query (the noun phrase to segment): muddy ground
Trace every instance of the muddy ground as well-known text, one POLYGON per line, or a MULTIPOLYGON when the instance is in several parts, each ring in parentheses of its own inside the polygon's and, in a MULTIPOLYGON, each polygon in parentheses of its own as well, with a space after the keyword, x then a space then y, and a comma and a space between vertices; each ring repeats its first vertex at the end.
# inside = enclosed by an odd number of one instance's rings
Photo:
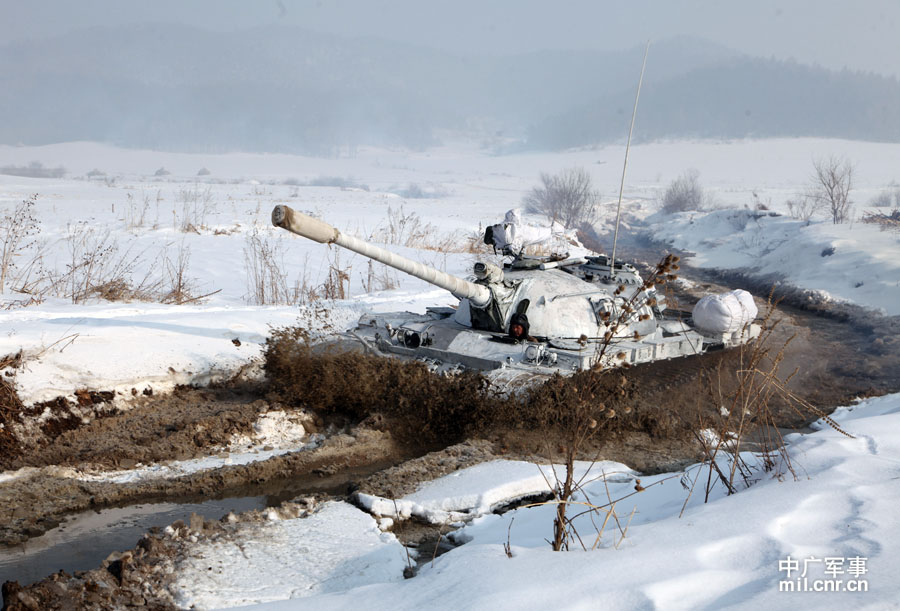
MULTIPOLYGON (((78 406, 61 401, 42 406, 58 416, 38 428, 6 427, 0 471, 20 470, 17 477, 0 484, 0 545, 15 545, 48 531, 73 512, 162 500, 193 500, 265 493, 285 501, 315 492, 320 498, 350 498, 355 490, 395 498, 413 491, 418 484, 455 470, 497 457, 530 460, 558 460, 566 448, 559 430, 511 420, 463 439, 419 439, 392 434, 392 422, 381 413, 362 419, 354 412, 329 411, 315 414, 306 429, 327 434, 321 447, 245 465, 224 467, 175 479, 116 484, 74 479, 69 469, 121 469, 144 463, 200 457, 226 444, 233 435, 249 432, 259 415, 273 409, 300 409, 282 402, 265 382, 234 381, 216 388, 181 388, 168 396, 137 395, 125 409, 111 406, 100 392, 81 392, 78 406), (13 429, 22 434, 12 443, 8 434, 13 429), (86 425, 73 412, 90 420, 86 425)), ((769 323, 777 322, 771 343, 777 347, 790 340, 782 366, 784 374, 799 368, 790 387, 827 412, 858 397, 900 391, 900 319, 878 316, 856 308, 815 302, 800 292, 789 294, 769 323)), ((173 608, 165 589, 167 574, 190 533, 221 534, 221 527, 201 520, 175 529, 176 535, 150 534, 123 558, 111 558, 104 567, 73 576, 57 574, 28 589, 11 584, 3 591, 6 608, 173 608)), ((743 356, 737 351, 721 351, 689 359, 639 366, 625 373, 636 394, 629 396, 639 414, 653 414, 662 407, 688 421, 718 368, 735 369, 743 356)), ((657 425, 613 427, 581 447, 579 458, 618 460, 646 473, 672 470, 699 459, 699 446, 689 434, 657 425)), ((685 307, 700 295, 743 279, 696 274, 692 282, 681 283, 673 296, 685 307)), ((777 411, 778 426, 802 428, 817 416, 781 406, 777 411)), ((408 542, 430 541, 430 529, 409 529, 408 542)), ((756 283, 757 296, 767 296, 756 283)))

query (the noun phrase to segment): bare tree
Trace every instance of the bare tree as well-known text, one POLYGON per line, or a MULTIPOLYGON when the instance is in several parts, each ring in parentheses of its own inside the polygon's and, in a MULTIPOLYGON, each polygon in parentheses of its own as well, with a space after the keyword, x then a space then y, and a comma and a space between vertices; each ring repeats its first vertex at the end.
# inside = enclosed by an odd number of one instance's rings
POLYGON ((812 176, 808 197, 812 199, 821 207, 829 211, 834 224, 841 224, 850 220, 852 213, 852 203, 849 196, 853 181, 854 167, 850 161, 841 157, 831 156, 827 158, 817 159, 814 163, 814 172, 812 176))
POLYGON ((806 194, 801 194, 795 199, 787 200, 786 204, 790 214, 793 218, 807 222, 822 208, 815 199, 806 194))
POLYGON ((662 200, 662 210, 667 213, 682 212, 692 210, 699 210, 703 208, 706 200, 704 191, 699 181, 699 172, 695 169, 690 169, 671 182, 667 188, 662 200))
POLYGON ((522 199, 527 212, 544 214, 552 222, 557 221, 568 229, 581 229, 585 224, 591 225, 595 222, 599 206, 600 194, 594 188, 590 174, 582 168, 568 168, 555 175, 541 173, 542 186, 535 187, 522 199))

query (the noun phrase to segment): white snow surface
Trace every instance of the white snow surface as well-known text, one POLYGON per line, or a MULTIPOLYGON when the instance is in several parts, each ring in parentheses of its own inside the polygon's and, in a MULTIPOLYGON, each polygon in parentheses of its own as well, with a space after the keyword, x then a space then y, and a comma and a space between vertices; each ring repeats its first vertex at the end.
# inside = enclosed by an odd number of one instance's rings
POLYGON ((677 248, 697 254, 689 259, 689 264, 701 267, 725 269, 739 269, 815 292, 828 299, 857 304, 891 315, 900 315, 900 231, 884 231, 877 225, 858 223, 834 224, 821 218, 812 222, 800 221, 779 213, 734 209, 705 212, 685 212, 672 215, 657 213, 645 218, 650 230, 657 239, 667 241, 677 248))
MULTIPOLYGON (((376 516, 407 519, 412 516, 437 524, 445 524, 467 520, 489 513, 497 507, 519 499, 548 492, 555 486, 559 478, 563 478, 566 470, 548 465, 536 465, 528 462, 499 460, 484 463, 458 471, 434 481, 423 484, 416 492, 396 500, 364 494, 357 495, 361 505, 376 516)), ((626 466, 612 461, 600 461, 596 463, 576 462, 577 478, 587 481, 605 476, 609 482, 631 482, 634 478, 634 472, 626 466)))
POLYGON ((307 517, 280 519, 275 512, 269 512, 270 521, 243 526, 239 535, 229 539, 210 542, 204 541, 191 548, 189 557, 180 560, 176 567, 177 579, 173 587, 176 603, 185 608, 203 609, 226 608, 252 603, 305 597, 378 583, 401 581, 407 561, 406 551, 392 534, 381 532, 371 516, 344 502, 327 502, 321 509, 307 517))
MULTIPOLYGON (((362 604, 372 611, 431 608, 447 609, 552 608, 581 609, 746 609, 897 608, 900 586, 894 573, 900 558, 900 519, 896 510, 900 497, 900 395, 888 395, 838 410, 833 417, 856 438, 848 438, 823 423, 815 434, 787 436, 797 476, 778 479, 763 473, 754 484, 728 497, 717 487, 706 505, 696 489, 683 516, 679 518, 687 493, 679 483, 680 473, 640 477, 644 491, 617 502, 616 511, 623 524, 634 511, 624 540, 617 529, 606 525, 599 548, 591 551, 552 552, 546 540, 552 535, 553 506, 522 508, 501 515, 489 514, 476 518, 454 537, 467 542, 423 566, 415 578, 341 591, 247 607, 261 611, 356 609, 362 604), (779 564, 789 557, 806 566, 809 588, 814 580, 833 579, 824 572, 824 557, 844 559, 841 573, 832 578, 845 583, 858 579, 867 582, 867 592, 779 592, 779 581, 787 579, 779 564), (866 573, 851 574, 851 559, 862 558, 866 573), (509 541, 513 557, 508 559, 502 546, 509 541)), ((442 478, 422 490, 445 490, 452 505, 461 497, 458 481, 514 481, 524 475, 524 467, 495 462, 479 466, 477 477, 465 472, 442 478)), ((634 479, 608 482, 610 496, 616 500, 634 491, 634 479)), ((576 526, 590 549, 598 533, 588 519, 580 518, 576 526)), ((587 486, 595 504, 608 498, 605 486, 599 481, 587 486)), ((796 582, 799 572, 793 572, 790 581, 796 582)), ((472 506, 481 502, 473 495, 472 506)))

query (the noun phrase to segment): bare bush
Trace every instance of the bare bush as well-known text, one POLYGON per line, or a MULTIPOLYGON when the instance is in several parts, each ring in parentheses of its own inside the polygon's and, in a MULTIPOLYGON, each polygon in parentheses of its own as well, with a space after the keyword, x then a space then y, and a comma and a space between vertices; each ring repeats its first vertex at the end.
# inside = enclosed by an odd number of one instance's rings
POLYGON ((789 200, 786 203, 790 215, 794 218, 799 220, 808 222, 821 208, 819 202, 814 198, 801 194, 797 198, 789 200))
POLYGON ((133 254, 130 246, 122 251, 117 240, 111 236, 110 231, 95 228, 84 222, 68 225, 64 240, 68 256, 65 273, 53 279, 51 290, 58 295, 71 299, 73 303, 81 303, 93 297, 114 301, 134 299, 149 291, 149 275, 135 287, 132 281, 133 272, 141 260, 141 253, 133 254))
POLYGON ((350 298, 350 266, 343 267, 340 262, 340 257, 341 249, 334 249, 334 257, 329 262, 328 276, 321 288, 321 293, 324 298, 334 300, 341 300, 350 298))
POLYGON ((850 221, 852 216, 852 203, 849 197, 853 184, 854 166, 848 159, 833 156, 819 159, 814 162, 814 170, 806 196, 815 201, 820 208, 826 210, 830 215, 834 224, 840 224, 850 221))
POLYGON ((256 305, 292 305, 298 302, 298 296, 292 291, 288 281, 288 276, 284 270, 284 261, 282 244, 278 239, 272 240, 263 236, 255 229, 247 236, 244 251, 244 259, 248 290, 248 301, 256 305))
POLYGON ((321 296, 319 291, 311 287, 305 272, 291 282, 285 269, 283 243, 279 238, 271 238, 260 234, 255 228, 247 237, 244 249, 244 261, 248 291, 245 300, 255 305, 295 305, 317 301, 321 296))
POLYGON ((40 229, 38 221, 34 211, 37 195, 33 195, 19 203, 12 211, 4 213, 0 218, 0 293, 5 292, 8 282, 18 283, 27 278, 35 264, 35 257, 23 260, 27 252, 36 246, 36 238, 40 229))
POLYGON ((379 263, 376 269, 376 264, 372 259, 368 260, 367 273, 362 279, 363 286, 366 293, 371 293, 379 291, 393 290, 399 286, 399 282, 396 271, 389 267, 379 263))
POLYGON ((198 300, 209 295, 194 296, 195 280, 189 276, 190 248, 183 241, 179 243, 175 259, 169 257, 167 251, 163 256, 163 268, 165 276, 158 290, 159 294, 155 301, 179 305, 198 300))
POLYGON ((892 182, 888 187, 884 189, 870 201, 870 206, 882 208, 891 208, 900 209, 900 186, 897 185, 896 182, 892 182))
POLYGON ((138 202, 132 193, 126 194, 126 229, 132 230, 144 227, 147 213, 150 207, 150 197, 145 193, 142 194, 142 201, 138 202))
POLYGON ((25 166, 14 166, 12 165, 0 167, 0 174, 11 175, 32 178, 62 178, 66 172, 65 168, 61 166, 53 168, 46 167, 40 162, 34 161, 25 166))
POLYGON ((600 194, 594 188, 590 174, 582 168, 568 168, 555 175, 541 173, 541 186, 535 187, 522 199, 527 212, 545 215, 551 223, 558 222, 568 229, 579 229, 586 225, 591 226, 596 221, 599 210, 600 194))
POLYGON ((672 213, 702 210, 708 201, 699 180, 699 172, 691 168, 670 183, 663 196, 661 210, 667 213, 672 213))
POLYGON ((887 230, 900 231, 900 208, 898 208, 889 213, 866 213, 861 220, 863 223, 880 225, 882 230, 887 230))
POLYGON ((442 234, 435 225, 425 222, 414 212, 406 212, 402 205, 398 209, 388 208, 386 224, 377 228, 368 238, 368 240, 385 244, 443 252, 453 252, 466 251, 470 250, 470 245, 462 242, 456 233, 442 234))
POLYGON ((708 501, 714 486, 722 485, 728 495, 751 485, 766 473, 779 479, 788 475, 797 476, 776 418, 775 405, 786 407, 802 417, 818 417, 840 433, 852 438, 822 411, 789 390, 788 383, 797 373, 797 369, 786 375, 780 372, 787 348, 794 337, 788 338, 777 350, 772 348, 776 328, 775 303, 770 299, 768 309, 761 324, 763 334, 752 343, 741 347, 738 366, 731 371, 719 369, 707 374, 705 383, 708 402, 716 408, 698 413, 694 434, 705 457, 691 480, 687 472, 681 483, 692 492, 702 472, 704 501, 708 501))

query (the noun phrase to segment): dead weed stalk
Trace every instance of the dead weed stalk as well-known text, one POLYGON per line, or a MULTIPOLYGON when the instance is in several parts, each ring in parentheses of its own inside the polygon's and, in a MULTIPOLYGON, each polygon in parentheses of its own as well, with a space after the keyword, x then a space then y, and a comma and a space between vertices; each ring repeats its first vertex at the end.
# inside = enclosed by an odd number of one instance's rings
POLYGON ((776 417, 775 405, 785 406, 807 420, 811 415, 820 418, 840 433, 852 437, 822 411, 789 389, 789 383, 800 369, 796 369, 785 375, 780 371, 787 349, 795 336, 789 337, 778 345, 774 338, 777 322, 774 316, 778 305, 771 294, 761 323, 762 333, 754 342, 738 348, 738 366, 732 371, 724 370, 721 365, 701 380, 694 434, 702 452, 703 460, 689 486, 687 474, 681 483, 690 491, 685 507, 702 473, 704 478, 704 502, 708 502, 715 485, 723 485, 728 495, 737 492, 740 485, 748 487, 758 480, 761 473, 769 473, 780 479, 789 474, 796 479, 796 471, 776 417), (702 409, 704 397, 714 409, 702 409))

